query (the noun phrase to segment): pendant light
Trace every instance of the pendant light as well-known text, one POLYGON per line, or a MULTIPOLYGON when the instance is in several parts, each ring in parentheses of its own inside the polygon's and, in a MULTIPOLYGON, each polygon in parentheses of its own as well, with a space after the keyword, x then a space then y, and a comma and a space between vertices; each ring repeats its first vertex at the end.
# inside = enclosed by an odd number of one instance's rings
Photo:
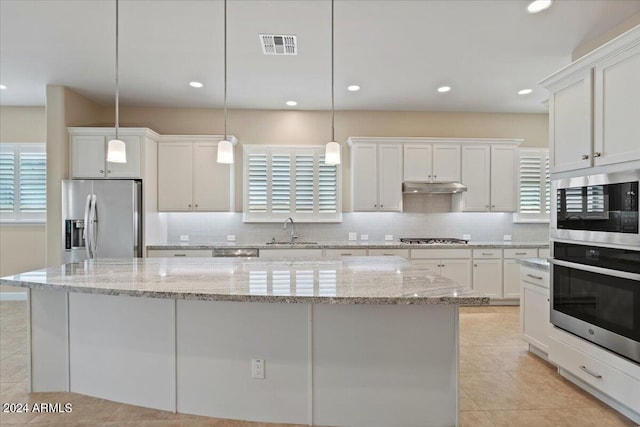
POLYGON ((232 144, 227 137, 227 0, 224 0, 224 136, 223 140, 218 143, 217 158, 217 163, 230 164, 234 163, 234 153, 232 144))
POLYGON ((335 117, 334 94, 334 0, 331 0, 331 115, 332 113, 331 120, 332 121, 331 128, 331 141, 326 144, 325 153, 325 164, 330 165, 337 165, 341 163, 341 147, 339 143, 335 142, 335 117))
POLYGON ((119 0, 115 0, 116 10, 116 17, 115 30, 116 36, 115 59, 115 80, 116 84, 115 101, 115 139, 108 140, 107 158, 107 162, 118 163, 127 163, 126 152, 126 147, 125 142, 119 139, 119 57, 119 0))

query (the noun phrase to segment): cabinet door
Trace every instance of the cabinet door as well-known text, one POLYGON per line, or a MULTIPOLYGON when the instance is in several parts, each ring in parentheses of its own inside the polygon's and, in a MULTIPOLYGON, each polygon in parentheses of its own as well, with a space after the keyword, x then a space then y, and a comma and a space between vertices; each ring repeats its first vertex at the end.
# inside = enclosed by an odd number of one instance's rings
POLYGON ((504 298, 520 298, 520 266, 515 259, 504 259, 503 264, 503 294, 504 298))
POLYGON ((548 354, 549 338, 552 327, 549 318, 550 309, 549 306, 549 290, 524 282, 522 282, 521 311, 521 328, 524 339, 532 345, 548 354))
POLYGON ((427 182, 432 180, 432 146, 429 144, 408 144, 403 147, 404 160, 403 171, 404 181, 408 181, 427 182))
POLYGON ((322 257, 322 249, 260 249, 259 256, 260 258, 271 259, 318 259, 322 257))
POLYGON ((158 211, 192 211, 192 158, 192 142, 186 142, 184 143, 160 143, 158 149, 158 211))
POLYGON ((72 136, 72 178, 105 178, 105 136, 72 136))
POLYGON ((193 165, 194 169, 193 184, 193 202, 194 210, 199 211, 230 211, 230 165, 217 163, 217 143, 213 142, 200 142, 194 144, 194 152, 193 165))
POLYGON ((458 145, 446 144, 433 144, 433 182, 460 182, 461 177, 460 170, 461 165, 460 146, 458 145))
MULTIPOLYGON (((141 178, 141 145, 139 136, 127 136, 119 135, 120 139, 125 142, 127 159, 127 163, 116 163, 106 162, 107 178, 141 178)), ((115 135, 110 135, 105 139, 109 140, 115 137, 115 135)))
POLYGON ((441 275, 454 281, 463 286, 470 287, 472 282, 471 277, 471 260, 455 259, 444 259, 440 261, 441 269, 441 275))
POLYGON ((473 290, 485 296, 492 298, 502 298, 502 260, 473 260, 473 290))
POLYGON ((491 211, 496 212, 513 212, 517 210, 516 194, 518 185, 517 168, 517 149, 513 147, 491 146, 491 211))
POLYGON ((377 190, 377 148, 376 144, 354 144, 351 152, 352 158, 352 207, 353 211, 374 211, 378 209, 377 190))
POLYGON ((550 94, 550 112, 549 116, 550 138, 551 172, 557 172, 585 168, 591 166, 592 138, 591 126, 592 96, 592 77, 591 70, 564 82, 564 86, 553 90, 550 94))
POLYGON ((640 45, 612 57, 595 67, 595 91, 594 105, 595 111, 594 134, 594 162, 595 166, 635 160, 640 160, 640 122, 638 116, 640 109, 640 45))
POLYGON ((379 194, 378 198, 380 211, 401 211, 402 207, 402 145, 379 145, 378 168, 378 176, 379 194))
POLYGON ((412 259, 411 263, 420 266, 421 268, 425 268, 436 274, 441 274, 441 260, 436 259, 428 260, 414 260, 412 259))
POLYGON ((475 145, 473 146, 463 146, 462 151, 462 178, 461 183, 467 187, 467 191, 462 193, 463 207, 463 211, 490 211, 490 145, 475 145))

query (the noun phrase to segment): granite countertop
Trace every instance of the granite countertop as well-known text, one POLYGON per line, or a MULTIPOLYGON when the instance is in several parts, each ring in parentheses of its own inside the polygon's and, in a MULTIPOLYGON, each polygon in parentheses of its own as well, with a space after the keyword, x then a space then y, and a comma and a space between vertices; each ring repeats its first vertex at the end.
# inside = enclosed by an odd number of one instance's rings
POLYGON ((475 293, 470 289, 432 272, 423 266, 395 256, 379 257, 351 257, 347 259, 287 260, 267 260, 239 258, 148 258, 91 260, 0 278, 0 284, 31 288, 54 289, 72 292, 181 299, 251 302, 356 304, 430 304, 487 305, 490 298, 475 293))
POLYGON ((549 242, 470 242, 467 244, 411 244, 395 242, 325 242, 289 244, 245 243, 214 242, 207 244, 176 244, 150 245, 145 248, 155 250, 207 249, 229 248, 244 249, 250 248, 253 249, 288 249, 292 248, 305 249, 391 249, 459 249, 490 248, 502 249, 505 248, 532 248, 549 247, 549 242))
POLYGON ((538 270, 547 271, 550 269, 548 260, 539 258, 528 258, 526 259, 517 259, 516 261, 522 265, 528 267, 533 268, 538 270))

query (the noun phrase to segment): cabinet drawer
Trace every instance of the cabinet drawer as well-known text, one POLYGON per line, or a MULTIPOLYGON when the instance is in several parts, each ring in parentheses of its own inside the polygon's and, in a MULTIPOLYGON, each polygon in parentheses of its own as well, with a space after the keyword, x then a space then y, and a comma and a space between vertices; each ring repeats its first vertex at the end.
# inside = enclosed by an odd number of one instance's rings
POLYGON ((471 258, 472 251, 469 249, 411 249, 411 258, 414 259, 467 259, 471 258))
POLYGON ((554 334, 549 341, 549 357, 551 361, 593 387, 599 390, 631 408, 640 409, 640 380, 629 375, 573 347, 559 339, 559 335, 554 330, 554 334))
POLYGON ((491 259, 502 258, 502 250, 500 249, 474 249, 473 252, 473 258, 476 259, 491 259))
POLYGON ((288 259, 318 259, 322 257, 322 249, 260 249, 259 256, 260 258, 273 259, 277 259, 281 258, 288 259))
POLYGON ((367 249, 361 249, 325 249, 325 256, 329 257, 352 256, 367 256, 367 249))
POLYGON ((533 284, 548 289, 550 281, 549 276, 550 276, 549 272, 527 267, 523 266, 520 266, 520 277, 521 281, 533 284))
POLYGON ((368 256, 398 256, 409 259, 409 249, 368 249, 368 256))
POLYGON ((504 258, 537 258, 539 252, 534 247, 529 249, 504 249, 504 258))
POLYGON ((538 257, 544 259, 546 259, 550 257, 550 249, 548 248, 539 248, 538 251, 538 257))
POLYGON ((213 253, 211 249, 195 249, 175 250, 153 249, 147 249, 147 257, 208 257, 212 257, 213 253))

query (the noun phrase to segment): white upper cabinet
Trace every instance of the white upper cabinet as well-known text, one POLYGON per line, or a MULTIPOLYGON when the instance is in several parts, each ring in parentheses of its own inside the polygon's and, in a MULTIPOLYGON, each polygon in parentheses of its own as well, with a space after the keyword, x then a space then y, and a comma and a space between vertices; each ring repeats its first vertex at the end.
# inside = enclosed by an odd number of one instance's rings
POLYGON ((595 93, 594 102, 595 108, 594 162, 594 166, 623 162, 640 158, 640 44, 634 48, 623 52, 595 66, 595 93))
POLYGON ((352 189, 353 211, 377 211, 378 198, 377 150, 377 144, 362 143, 353 145, 351 155, 352 189))
POLYGON ((404 181, 431 182, 460 182, 460 145, 448 143, 444 144, 413 144, 409 143, 404 145, 404 169, 403 171, 404 181))
POLYGON ((406 144, 403 149, 404 163, 404 181, 423 182, 430 182, 432 179, 432 144, 406 144))
POLYGON ((381 211, 402 211, 402 186, 403 170, 402 165, 403 155, 402 146, 398 145, 389 145, 384 144, 379 145, 378 168, 378 188, 379 193, 378 195, 379 207, 381 211))
POLYGON ((233 165, 217 163, 217 141, 214 137, 163 136, 158 146, 158 211, 178 212, 183 211, 231 211, 234 205, 233 200, 235 196, 233 188, 233 165))
POLYGON ((640 27, 636 27, 588 54, 541 82, 550 91, 550 156, 552 173, 640 160, 640 121, 637 117, 640 110, 640 37, 640 27))
POLYGON ((462 149, 462 184, 467 187, 467 191, 462 193, 463 211, 478 212, 513 212, 517 210, 517 143, 496 143, 494 144, 474 144, 464 145, 462 149))
POLYGON ((159 135, 147 128, 120 128, 119 138, 125 142, 127 162, 121 164, 106 161, 108 141, 115 137, 114 128, 68 127, 70 142, 70 177, 76 179, 130 178, 135 179, 143 178, 144 172, 144 166, 143 161, 146 144, 155 144, 159 135))
POLYGON ((461 175, 460 172, 460 145, 456 144, 434 144, 433 149, 433 182, 460 182, 461 175))

